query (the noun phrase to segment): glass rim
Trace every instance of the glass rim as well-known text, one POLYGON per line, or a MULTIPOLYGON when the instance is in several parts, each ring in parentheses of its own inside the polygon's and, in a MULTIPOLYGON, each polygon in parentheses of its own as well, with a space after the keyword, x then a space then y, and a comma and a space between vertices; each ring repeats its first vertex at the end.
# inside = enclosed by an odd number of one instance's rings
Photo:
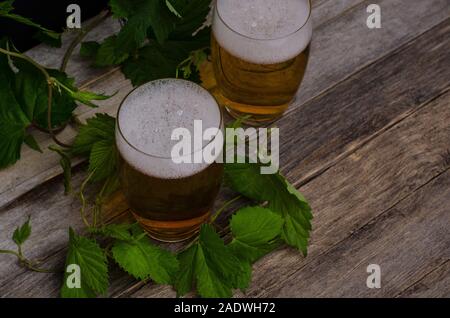
MULTIPOLYGON (((200 149, 192 151, 190 153, 183 156, 175 157, 180 158, 187 156, 189 156, 204 150, 208 146, 215 141, 217 136, 222 129, 224 118, 223 114, 222 109, 214 95, 206 89, 200 85, 194 82, 183 79, 171 78, 162 78, 147 82, 136 87, 131 90, 122 100, 117 111, 116 121, 117 131, 126 143, 126 144, 139 153, 152 158, 167 160, 171 160, 174 158, 171 156, 168 157, 156 155, 148 153, 139 149, 130 142, 124 135, 120 126, 119 119, 120 111, 122 108, 126 99, 135 91, 141 87, 148 84, 155 82, 167 80, 182 81, 195 85, 203 90, 209 94, 214 100, 219 111, 220 117, 219 127, 217 127, 218 131, 211 140, 200 149)), ((120 153, 119 149, 116 150, 120 153)))
POLYGON ((309 5, 309 9, 308 16, 304 23, 294 31, 282 36, 271 38, 256 38, 243 34, 242 33, 237 31, 228 24, 222 17, 218 9, 219 4, 218 6, 219 0, 216 4, 214 10, 216 14, 215 16, 217 16, 226 27, 234 33, 245 38, 255 41, 272 41, 285 39, 295 34, 304 28, 310 20, 311 19, 312 11, 312 5, 311 0, 308 0, 309 5))

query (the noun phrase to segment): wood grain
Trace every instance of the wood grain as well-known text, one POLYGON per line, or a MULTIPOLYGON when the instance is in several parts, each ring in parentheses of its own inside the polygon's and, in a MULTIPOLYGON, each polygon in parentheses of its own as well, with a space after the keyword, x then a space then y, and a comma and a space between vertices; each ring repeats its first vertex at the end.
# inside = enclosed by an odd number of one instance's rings
POLYGON ((398 297, 409 298, 417 297, 426 298, 450 298, 450 262, 448 259, 445 263, 437 267, 418 281, 398 295, 398 297))
MULTIPOLYGON (((363 170, 350 166, 345 166, 344 163, 363 162, 354 147, 354 153, 346 160, 315 179, 302 188, 312 202, 315 212, 315 228, 314 237, 321 240, 312 242, 310 256, 307 261, 312 259, 322 251, 348 236, 351 231, 355 231, 376 215, 380 213, 425 183, 436 174, 442 171, 435 167, 443 160, 441 156, 444 147, 448 147, 448 139, 442 144, 442 138, 448 137, 448 133, 443 135, 439 128, 447 122, 441 120, 435 134, 421 132, 420 129, 432 129, 430 125, 421 126, 415 130, 415 138, 422 137, 431 139, 419 140, 420 144, 429 147, 430 152, 425 161, 417 160, 422 153, 409 152, 409 140, 405 141, 402 154, 413 156, 404 158, 404 165, 417 173, 399 178, 396 183, 382 183, 386 188, 380 189, 372 181, 393 174, 398 170, 398 166, 384 165, 391 160, 396 164, 395 157, 388 159, 380 152, 381 160, 374 161, 373 165, 363 170), (387 200, 373 201, 368 199, 370 186, 387 200), (358 183, 345 173, 352 173, 361 179, 358 183), (330 183, 330 180, 346 180, 345 186, 341 186, 340 181, 330 183), (383 207, 380 202, 388 206, 383 207), (429 138, 436 135, 435 139, 429 138)), ((23 197, 17 202, 0 212, 1 223, 7 229, 13 228, 27 213, 31 213, 37 222, 33 237, 38 240, 37 247, 31 255, 38 258, 46 258, 45 265, 49 267, 61 266, 67 237, 67 226, 71 225, 78 229, 82 228, 77 214, 79 205, 75 198, 61 197, 62 189, 61 179, 52 180, 23 197), (52 234, 50 243, 45 237, 52 234)), ((450 26, 447 21, 394 55, 396 63, 403 61, 403 67, 399 67, 397 78, 411 80, 419 92, 426 87, 428 72, 435 74, 435 83, 438 88, 447 78, 439 75, 440 62, 434 57, 448 54, 448 41, 441 39, 450 26), (415 71, 418 75, 414 78, 408 73, 407 58, 426 43, 433 50, 425 50, 423 59, 434 59, 437 63, 430 65, 419 63, 415 71)), ((0 294, 9 296, 18 295, 45 296, 58 294, 60 276, 55 276, 50 280, 48 276, 17 269, 14 259, 1 259, 0 294)), ((389 71, 392 66, 391 59, 385 59, 371 66, 371 70, 359 73, 342 84, 347 94, 342 94, 343 89, 338 86, 328 93, 335 98, 325 95, 315 100, 318 110, 320 105, 330 107, 335 116, 340 115, 343 120, 336 123, 344 123, 348 113, 355 113, 362 107, 371 108, 371 104, 350 103, 360 90, 359 82, 376 81, 378 75, 389 71), (351 108, 342 113, 341 108, 333 109, 334 105, 346 105, 351 108), (331 98, 335 103, 327 103, 331 98)), ((249 291, 249 295, 259 295, 258 291, 273 285, 274 289, 305 262, 298 253, 288 249, 284 249, 267 257, 256 266, 255 283, 249 291)), ((372 123, 370 131, 365 128, 363 136, 375 134, 374 141, 389 132, 396 131, 391 125, 389 130, 382 128, 403 113, 412 114, 411 110, 423 104, 421 100, 410 104, 410 97, 403 90, 388 90, 393 84, 386 79, 376 91, 389 91, 389 99, 395 100, 400 105, 408 105, 393 112, 388 112, 382 117, 369 112, 366 118, 372 123)), ((112 295, 130 295, 137 289, 132 279, 113 271, 113 282, 110 291, 112 295)), ((283 158, 290 162, 298 162, 289 166, 288 175, 295 175, 296 171, 302 167, 304 163, 297 160, 300 152, 289 152, 284 148, 283 158)), ((172 291, 166 287, 146 285, 136 296, 154 296, 153 287, 158 295, 173 295, 172 291)), ((281 130, 298 125, 298 115, 291 115, 280 121, 281 130)), ((360 136, 355 133, 338 145, 334 142, 336 134, 330 136, 329 147, 337 146, 338 150, 360 136)), ((4 230, 0 231, 1 248, 12 247, 4 230)), ((320 134, 303 134, 304 139, 313 144, 320 134)), ((85 172, 79 171, 75 176, 75 184, 79 184, 85 172)), ((440 90, 433 90, 430 94, 437 96, 446 91, 443 84, 440 90)), ((393 140, 397 143, 401 136, 412 133, 399 132, 393 140)), ((448 93, 436 100, 448 102, 448 93)), ((378 153, 380 148, 375 147, 373 156, 378 153)), ((317 159, 315 163, 319 166, 324 163, 317 159)), ((426 100, 433 99, 432 95, 427 95, 426 100)), ((445 114, 437 117, 447 119, 445 114)), ((434 117, 426 119, 432 122, 434 117)), ((395 143, 394 150, 399 147, 395 143)))
POLYGON ((276 123, 280 127, 281 153, 281 161, 283 169, 293 181, 299 184, 306 182, 322 172, 377 135, 416 111, 425 104, 448 89, 450 85, 450 67, 444 67, 450 59, 450 21, 446 20, 417 39, 376 63, 372 64, 336 86, 327 93, 303 105, 299 110, 284 117, 276 123))
MULTIPOLYGON (((264 291, 260 296, 277 297, 393 297, 418 278, 446 260, 450 260, 450 216, 449 212, 450 198, 450 173, 448 169, 443 173, 418 190, 413 192, 401 202, 380 215, 358 230, 345 240, 340 242, 328 252, 316 258, 306 266, 289 277, 279 289, 272 289, 268 292, 264 291), (366 285, 367 274, 366 269, 369 264, 378 264, 381 268, 382 277, 380 289, 369 289, 366 285)), ((450 293, 450 285, 440 287, 439 292, 445 294, 450 293)))
MULTIPOLYGON (((312 181, 300 188, 312 205, 314 213, 312 238, 308 257, 304 258, 297 252, 289 248, 283 248, 267 256, 254 266, 253 282, 245 295, 251 297, 369 296, 395 296, 402 287, 407 287, 432 268, 450 256, 450 210, 449 181, 450 149, 450 92, 425 106, 417 113, 394 126, 312 181), (381 264, 386 282, 384 289, 375 291, 365 289, 365 267, 371 263, 381 264)), ((154 297, 153 286, 147 285, 131 296, 154 297)), ((166 296, 173 296, 173 292, 167 287, 166 296)))
POLYGON ((366 25, 367 13, 365 8, 374 1, 368 0, 350 8, 340 15, 314 29, 309 62, 305 78, 299 91, 297 102, 289 108, 287 112, 294 111, 305 102, 329 89, 347 77, 384 56, 388 55, 401 46, 407 43, 439 23, 448 18, 448 0, 425 1, 415 0, 383 0, 375 2, 382 8, 382 29, 369 29, 366 25))
MULTIPOLYGON (((307 195, 315 211, 313 239, 308 258, 304 259, 291 249, 281 249, 261 260, 255 267, 254 281, 247 294, 251 296, 307 295, 309 286, 299 288, 297 275, 307 274, 317 295, 329 296, 339 292, 339 284, 344 284, 342 295, 369 293, 356 284, 365 283, 364 262, 374 255, 387 264, 391 281, 385 289, 369 296, 408 294, 419 281, 428 282, 431 295, 446 294, 449 290, 437 284, 433 273, 445 278, 447 271, 441 267, 448 254, 448 234, 439 226, 447 224, 445 210, 448 185, 445 181, 450 163, 449 96, 450 77, 447 65, 449 58, 449 20, 440 23, 443 14, 430 7, 416 27, 412 20, 401 20, 411 26, 404 35, 392 30, 393 34, 384 35, 380 45, 386 45, 387 38, 398 39, 387 45, 387 52, 378 47, 378 61, 351 65, 343 63, 340 78, 334 78, 336 70, 323 57, 323 69, 330 68, 330 83, 323 92, 319 86, 312 100, 291 112, 277 123, 282 133, 282 154, 283 172, 307 195), (350 281, 321 279, 316 270, 325 277, 332 276, 334 262, 340 266, 336 276, 351 277, 350 281), (413 246, 415 253, 402 252, 407 243, 413 246), (430 219, 424 217, 426 210, 435 208, 430 219), (424 33, 416 40, 409 42, 414 36, 424 33), (419 254, 419 261, 410 259, 419 254), (343 261, 337 256, 348 255, 343 261), (430 32, 424 32, 436 24, 430 32), (437 242, 436 247, 428 245, 437 242)), ((0 227, 0 248, 13 248, 9 233, 30 214, 33 221, 33 234, 25 249, 31 258, 43 258, 43 266, 63 268, 68 225, 78 230, 83 227, 78 216, 79 203, 76 198, 62 196, 62 182, 54 162, 41 170, 35 168, 55 159, 47 157, 45 163, 35 156, 34 161, 25 162, 19 169, 37 171, 35 178, 22 188, 13 184, 20 174, 9 174, 10 196, 0 195, 0 227), (15 197, 33 189, 14 202, 15 197)), ((14 258, 2 256, 0 260, 0 296, 20 296, 46 297, 58 295, 61 275, 36 274, 18 267, 14 258)), ((110 295, 142 297, 175 296, 169 287, 139 284, 113 267, 111 271, 110 295)), ((358 27, 361 5, 348 6, 344 15, 327 19, 336 29, 322 27, 329 40, 348 28, 347 23, 358 27)), ((130 88, 119 72, 113 72, 91 86, 111 91, 120 86, 119 94, 130 88)), ((343 59, 358 59, 365 54, 371 56, 364 48, 350 52, 335 51, 343 59)), ((74 170, 74 181, 76 188, 85 176, 84 165, 74 170)), ((110 202, 116 217, 126 208, 119 201, 110 202)), ((393 1, 382 6, 399 10, 401 1, 393 1)), ((113 112, 115 103, 121 101, 119 97, 103 108, 113 112)), ((430 1, 425 4, 417 3, 420 8, 432 3, 438 8, 444 1, 430 1)), ((92 115, 92 110, 79 109, 83 116, 92 115)), ((354 43, 365 43, 363 39, 354 38, 354 43)))
MULTIPOLYGON (((64 33, 62 37, 62 45, 60 48, 56 48, 41 44, 26 52, 26 54, 41 64, 49 68, 59 68, 61 64, 63 56, 73 39, 77 36, 78 32, 73 30, 69 30, 64 33)), ((77 84, 81 85, 95 78, 102 76, 109 69, 101 68, 95 68, 91 67, 91 60, 84 58, 79 55, 79 50, 80 44, 74 50, 71 58, 67 66, 66 71, 69 75, 75 79, 77 84)), ((100 41, 120 30, 120 25, 117 19, 112 18, 108 18, 86 36, 84 41, 100 41)), ((94 19, 93 18, 83 22, 83 26, 89 25, 94 19)))
MULTIPOLYGON (((382 31, 369 30, 365 25, 366 14, 365 9, 371 1, 348 1, 318 1, 313 10, 313 19, 316 27, 312 45, 311 58, 306 77, 300 90, 298 102, 288 110, 293 111, 312 98, 319 95, 344 79, 382 56, 387 55, 394 50, 440 22, 446 17, 447 0, 413 1, 380 1, 383 8, 385 25, 382 31)), ((35 153, 27 147, 23 147, 22 158, 18 164, 0 172, 0 178, 7 181, 0 184, 0 207, 4 206, 41 183, 54 177, 60 173, 58 166, 58 156, 46 150, 43 156, 35 153)), ((125 83, 119 72, 113 72, 105 83, 105 77, 97 83, 95 77, 85 89, 107 93, 119 91, 117 98, 103 103, 97 112, 108 111, 114 113, 119 103, 119 97, 131 89, 131 85, 125 83)), ((50 65, 57 65, 59 59, 48 52, 45 47, 40 47, 36 56, 53 56, 46 62, 50 65)), ((84 70, 90 74, 91 70, 84 65, 71 62, 70 67, 80 72, 84 70)), ((70 140, 74 135, 73 129, 69 128, 60 137, 64 140, 70 140)), ((43 144, 43 150, 52 143, 45 134, 38 137, 43 144)), ((106 36, 106 32, 99 30, 98 38, 106 36)), ((78 74, 81 79, 90 77, 78 74)), ((112 32, 118 27, 113 27, 112 32)))

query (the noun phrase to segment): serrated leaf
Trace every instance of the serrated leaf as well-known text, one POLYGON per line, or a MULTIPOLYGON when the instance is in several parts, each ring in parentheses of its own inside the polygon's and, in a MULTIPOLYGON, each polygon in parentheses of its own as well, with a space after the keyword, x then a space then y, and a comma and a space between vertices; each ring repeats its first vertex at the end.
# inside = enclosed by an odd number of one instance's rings
POLYGON ((131 52, 139 48, 144 42, 147 36, 147 30, 151 27, 152 30, 158 43, 163 43, 167 39, 170 32, 174 29, 176 17, 172 14, 165 4, 163 0, 139 0, 131 11, 128 6, 128 10, 126 23, 117 36, 116 50, 115 51, 117 55, 120 55, 131 52))
POLYGON ((118 47, 117 40, 117 35, 113 35, 105 39, 100 45, 97 50, 95 55, 95 59, 93 65, 95 67, 100 67, 111 66, 120 64, 124 61, 129 57, 129 53, 127 52, 120 53, 116 51, 117 45, 118 47))
MULTIPOLYGON (((0 168, 3 168, 15 163, 20 157, 21 147, 25 138, 25 128, 30 125, 30 122, 26 115, 22 110, 13 92, 14 74, 10 67, 8 59, 6 55, 0 53, 0 168)), ((4 40, 0 40, 0 47, 6 47, 6 41, 4 40)))
POLYGON ((85 57, 95 57, 100 47, 100 45, 98 42, 92 41, 89 41, 81 43, 79 54, 80 52, 80 56, 85 57))
POLYGON ((133 15, 138 9, 141 2, 141 1, 118 0, 117 0, 110 0, 109 5, 114 16, 114 17, 119 18, 127 18, 133 15))
POLYGON ((67 279, 69 274, 66 272, 64 276, 63 285, 61 291, 61 296, 65 298, 92 297, 96 294, 105 294, 108 287, 108 276, 107 259, 105 254, 98 244, 93 240, 77 235, 70 227, 69 232, 69 247, 66 259, 66 268, 71 264, 75 264, 80 267, 81 277, 81 288, 69 288, 67 285, 67 279))
POLYGON ((77 155, 89 155, 95 143, 102 141, 107 141, 114 145, 115 141, 115 118, 106 114, 97 113, 93 118, 87 119, 86 124, 80 126, 78 134, 75 139, 71 150, 72 154, 77 155))
MULTIPOLYGON (((126 77, 132 81, 133 85, 140 85, 149 81, 162 78, 174 77, 181 62, 188 58, 191 52, 205 46, 204 38, 199 36, 200 37, 195 37, 190 40, 180 41, 167 41, 162 45, 152 42, 140 49, 135 58, 126 60, 122 66, 122 70, 126 77)), ((191 80, 195 79, 199 80, 198 72, 195 72, 196 77, 190 76, 191 80)))
POLYGON ((260 202, 268 201, 268 208, 272 211, 282 216, 284 220, 284 224, 282 232, 282 237, 286 243, 300 250, 306 256, 312 216, 310 207, 307 202, 299 193, 285 178, 278 173, 271 175, 264 175, 260 173, 260 165, 256 164, 250 164, 230 163, 225 165, 225 179, 227 184, 240 193, 247 197, 260 202))
POLYGON ((257 207, 247 207, 239 210, 232 218, 230 223, 233 236, 233 241, 228 245, 235 255, 252 263, 268 252, 272 250, 273 241, 281 234, 282 227, 284 222, 282 217, 268 209, 256 206, 257 207))
MULTIPOLYGON (((9 166, 17 162, 20 158, 21 149, 25 136, 25 129, 28 124, 22 123, 15 123, 8 120, 9 119, 0 118, 0 168, 4 168, 9 166)), ((1 97, 1 91, 0 93, 0 99, 1 97)))
POLYGON ((132 225, 130 224, 108 224, 110 225, 106 225, 99 228, 91 228, 90 230, 92 233, 102 235, 107 237, 116 239, 124 241, 132 241, 133 237, 129 231, 132 225))
POLYGON ((27 220, 23 225, 22 225, 15 230, 12 238, 15 243, 19 246, 23 244, 29 237, 31 233, 30 218, 29 216, 27 220))
POLYGON ((183 252, 179 254, 180 270, 177 275, 175 286, 178 295, 182 296, 188 292, 192 286, 196 286, 197 292, 203 297, 231 297, 233 288, 240 288, 242 285, 241 278, 245 270, 239 259, 234 256, 225 246, 222 240, 210 225, 204 224, 201 228, 198 242, 183 252))
MULTIPOLYGON (((14 60, 15 65, 19 70, 15 77, 15 95, 23 111, 27 116, 29 120, 33 122, 42 129, 48 129, 47 113, 48 105, 48 87, 46 79, 42 72, 34 66, 27 62, 19 60, 14 60)), ((52 127, 55 128, 62 126, 70 120, 72 113, 77 106, 73 99, 65 91, 61 90, 53 89, 52 104, 52 127)), ((56 70, 48 69, 49 75, 55 78, 62 83, 69 86, 73 86, 73 79, 68 78, 66 74, 56 70)))
POLYGON ((178 262, 176 257, 168 251, 154 245, 151 242, 145 234, 134 229, 132 235, 132 240, 117 240, 114 244, 111 250, 114 258, 121 268, 137 279, 143 280, 150 278, 157 283, 164 284, 168 284, 172 282, 174 276, 178 269, 178 262))
MULTIPOLYGON (((202 26, 209 11, 210 0, 197 0, 189 1, 171 0, 169 6, 162 0, 141 0, 137 1, 117 0, 111 0, 110 5, 115 16, 121 18, 125 18, 127 22, 118 35, 107 38, 98 48, 92 43, 84 50, 87 55, 96 51, 94 66, 118 65, 126 60, 126 66, 123 70, 132 81, 136 85, 155 79, 166 77, 174 77, 179 63, 187 58, 190 52, 205 47, 209 47, 210 35, 210 29, 206 28, 193 36, 195 32, 202 26), (159 46, 149 49, 154 43, 159 44, 159 46), (179 12, 182 17, 177 17, 175 12, 179 12), (149 40, 149 44, 144 43, 149 40)), ((197 71, 189 78, 199 82, 200 80, 197 71)))
POLYGON ((117 172, 117 167, 114 172, 110 175, 107 178, 104 183, 102 193, 103 197, 107 197, 115 192, 120 189, 120 181, 119 176, 117 172))
POLYGON ((115 144, 107 140, 102 140, 94 144, 91 151, 89 162, 89 171, 94 173, 91 178, 92 182, 100 181, 115 173, 117 165, 117 154, 115 144))
MULTIPOLYGON (((170 34, 169 39, 176 40, 182 40, 187 38, 195 33, 205 22, 206 18, 210 11, 211 0, 170 0, 173 7, 182 17, 176 21, 176 25, 174 29, 170 34)), ((209 35, 209 30, 203 30, 207 32, 204 33, 209 35)))
POLYGON ((179 270, 176 276, 176 279, 174 283, 174 287, 176 290, 178 296, 182 296, 186 294, 195 288, 195 283, 196 279, 195 275, 196 263, 197 252, 199 248, 198 244, 194 244, 194 245, 179 254, 178 255, 178 260, 180 265, 179 270))
POLYGON ((32 149, 38 152, 43 153, 43 152, 35 138, 31 134, 27 134, 24 139, 24 143, 32 149))
POLYGON ((233 236, 232 242, 227 246, 234 255, 241 260, 245 270, 240 277, 240 283, 238 287, 241 289, 246 289, 250 282, 252 270, 251 264, 264 255, 270 252, 279 245, 277 239, 280 235, 283 224, 283 219, 277 214, 268 209, 256 206, 257 207, 246 207, 239 210, 232 218, 230 223, 233 236))
POLYGON ((70 91, 69 94, 72 98, 86 105, 95 108, 99 107, 95 104, 91 102, 94 100, 105 100, 110 98, 110 96, 95 93, 87 91, 81 91, 78 90, 74 91, 70 91))

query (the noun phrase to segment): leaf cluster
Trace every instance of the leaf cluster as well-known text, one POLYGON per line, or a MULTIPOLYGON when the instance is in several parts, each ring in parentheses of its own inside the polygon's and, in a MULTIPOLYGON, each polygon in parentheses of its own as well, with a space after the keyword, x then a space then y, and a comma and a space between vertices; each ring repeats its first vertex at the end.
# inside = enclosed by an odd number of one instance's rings
POLYGON ((210 8, 211 0, 110 0, 109 4, 114 17, 124 20, 124 25, 118 34, 106 38, 102 43, 92 42, 84 42, 81 47, 80 55, 93 58, 93 65, 97 67, 120 65, 125 76, 132 81, 133 85, 139 85, 149 81, 161 78, 173 77, 177 75, 179 67, 183 67, 184 77, 199 83, 198 65, 202 60, 194 59, 194 63, 187 64, 186 60, 190 58, 191 52, 209 49, 210 31, 208 27, 202 28, 210 8))

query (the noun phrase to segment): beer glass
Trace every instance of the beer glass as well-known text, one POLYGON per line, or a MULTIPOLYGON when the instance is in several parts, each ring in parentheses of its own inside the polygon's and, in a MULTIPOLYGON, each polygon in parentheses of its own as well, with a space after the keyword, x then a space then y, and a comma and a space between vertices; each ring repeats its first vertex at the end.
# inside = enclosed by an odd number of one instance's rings
MULTIPOLYGON (((125 197, 135 218, 152 238, 168 242, 176 242, 189 238, 197 232, 201 224, 208 220, 215 199, 220 187, 223 171, 221 160, 215 160, 222 154, 218 153, 212 163, 191 161, 181 163, 173 156, 173 147, 178 141, 172 140, 174 128, 183 128, 194 134, 194 120, 201 120, 203 128, 217 128, 217 134, 223 133, 223 123, 221 110, 213 96, 203 88, 189 81, 172 79, 164 79, 147 83, 133 90, 123 101, 118 111, 116 137, 120 166, 120 180, 125 197)), ((219 140, 221 152, 223 147, 223 139, 214 134, 210 140, 194 143, 191 152, 179 154, 187 158, 199 153, 213 142, 219 140)))
POLYGON ((304 76, 309 56, 309 46, 312 34, 312 25, 310 17, 311 5, 309 0, 217 0, 213 19, 212 32, 212 60, 217 86, 213 89, 213 93, 220 104, 224 106, 232 116, 240 118, 247 117, 247 123, 256 125, 273 121, 283 114, 293 100, 304 76))

